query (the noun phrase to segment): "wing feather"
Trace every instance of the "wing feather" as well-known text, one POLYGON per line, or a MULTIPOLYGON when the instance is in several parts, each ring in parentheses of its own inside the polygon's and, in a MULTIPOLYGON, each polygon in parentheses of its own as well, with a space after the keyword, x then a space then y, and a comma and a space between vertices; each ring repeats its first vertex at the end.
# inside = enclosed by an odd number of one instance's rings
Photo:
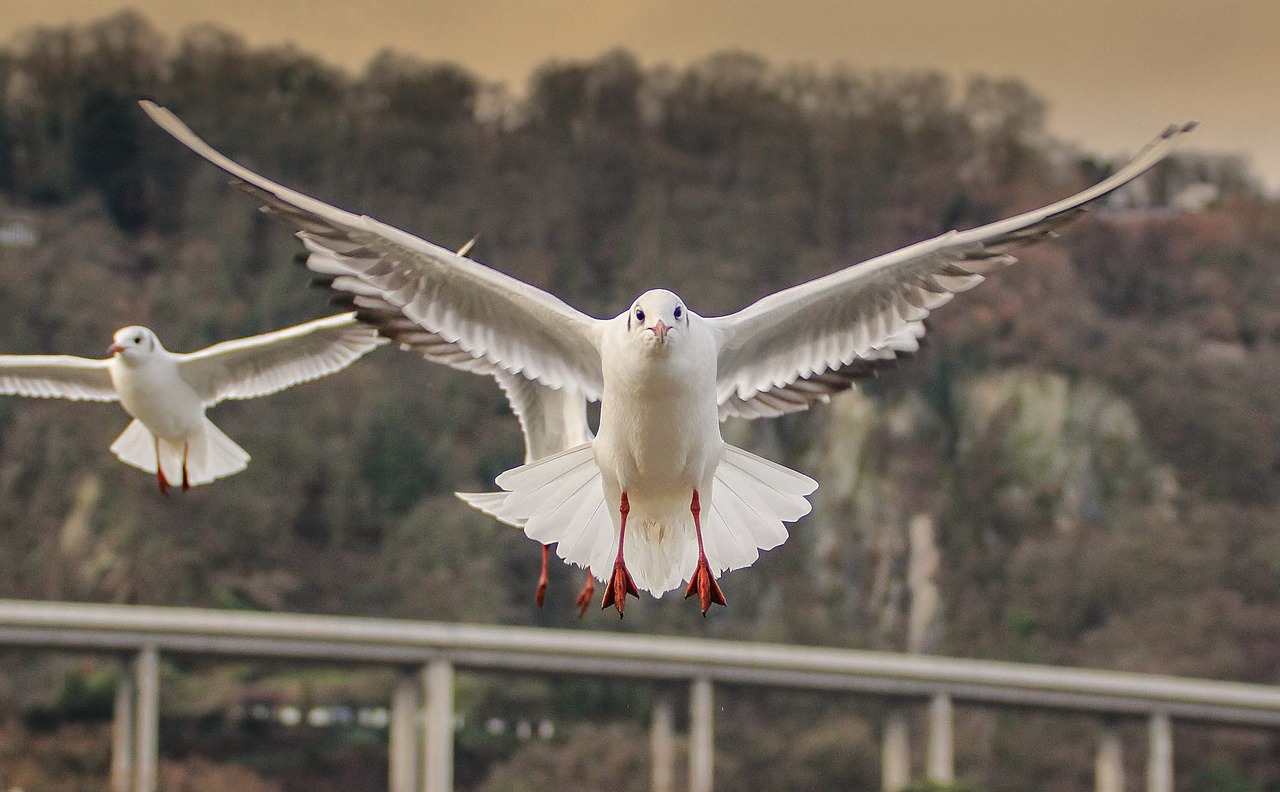
POLYGON ((156 123, 196 153, 233 177, 231 182, 261 202, 265 211, 294 227, 310 253, 306 265, 327 278, 328 287, 357 298, 374 298, 470 357, 555 388, 570 387, 598 400, 604 385, 598 344, 604 322, 583 314, 547 292, 482 265, 473 260, 365 216, 352 214, 281 186, 228 159, 209 146, 169 111, 145 100, 139 104, 156 123))
POLYGON ((273 332, 216 344, 194 353, 178 355, 179 373, 197 392, 208 406, 226 399, 247 399, 266 395, 340 371, 383 342, 376 329, 359 322, 353 313, 346 313, 308 322, 273 332))
POLYGON ((118 396, 110 378, 108 359, 91 359, 67 355, 0 355, 0 394, 44 398, 57 398, 106 402, 118 400, 118 396))
POLYGON ((854 366, 858 360, 889 361, 914 350, 904 339, 918 340, 914 328, 933 310, 957 294, 981 284, 986 275, 1016 261, 1010 250, 1053 237, 1059 229, 1087 210, 1089 204, 1138 177, 1168 155, 1178 139, 1195 125, 1172 126, 1136 155, 1130 163, 1110 177, 1077 194, 1042 208, 964 232, 952 231, 765 297, 737 313, 709 319, 721 339, 717 386, 722 415, 778 414, 792 404, 795 393, 815 393, 814 389, 796 386, 797 381, 810 380, 826 398, 831 388, 848 387, 863 370, 854 366))

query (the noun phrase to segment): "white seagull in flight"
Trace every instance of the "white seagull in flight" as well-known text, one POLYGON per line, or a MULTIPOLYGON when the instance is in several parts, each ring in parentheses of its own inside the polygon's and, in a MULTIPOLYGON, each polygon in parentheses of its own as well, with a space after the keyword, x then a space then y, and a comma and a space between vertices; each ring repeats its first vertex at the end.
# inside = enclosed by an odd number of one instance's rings
POLYGON ((811 478, 724 443, 718 425, 726 416, 765 417, 801 410, 849 386, 872 367, 916 350, 929 312, 982 281, 985 274, 1013 262, 1014 248, 1051 237, 1092 202, 1133 180, 1165 157, 1191 125, 1170 127, 1115 174, 1084 191, 1046 207, 963 232, 952 231, 765 297, 731 315, 702 318, 671 290, 648 290, 612 319, 596 319, 580 312, 553 295, 370 217, 349 213, 275 183, 216 152, 166 109, 144 100, 141 106, 163 129, 226 173, 268 211, 292 226, 310 253, 306 265, 357 308, 357 315, 432 360, 488 375, 497 369, 552 389, 570 389, 601 403, 597 437, 544 459, 502 473, 496 481, 506 495, 483 505, 542 544, 557 544, 557 555, 607 581, 602 607, 624 608, 625 597, 643 588, 658 596, 687 580, 686 597, 697 593, 704 615, 712 603, 725 604, 715 577, 726 570, 745 567, 787 538, 786 524, 809 512, 807 497, 818 485, 811 478))
POLYGON ((67 355, 0 355, 0 394, 96 401, 118 401, 134 419, 110 448, 125 463, 156 475, 160 491, 166 494, 171 483, 180 483, 183 490, 243 471, 251 457, 204 416, 206 409, 225 399, 245 399, 264 396, 341 370, 385 340, 371 327, 347 313, 312 321, 274 332, 221 343, 187 354, 168 352, 150 329, 136 325, 117 330, 104 360, 67 355))

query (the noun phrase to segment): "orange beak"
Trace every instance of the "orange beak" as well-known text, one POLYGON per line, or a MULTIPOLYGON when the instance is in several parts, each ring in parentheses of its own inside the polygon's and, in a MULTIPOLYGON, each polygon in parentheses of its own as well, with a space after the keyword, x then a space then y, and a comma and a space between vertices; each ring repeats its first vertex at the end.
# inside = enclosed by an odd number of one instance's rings
POLYGON ((655 325, 649 329, 655 333, 659 340, 664 342, 669 329, 660 318, 655 325))
POLYGON ((113 356, 116 354, 124 351, 124 347, 114 343, 107 348, 108 356, 113 356))

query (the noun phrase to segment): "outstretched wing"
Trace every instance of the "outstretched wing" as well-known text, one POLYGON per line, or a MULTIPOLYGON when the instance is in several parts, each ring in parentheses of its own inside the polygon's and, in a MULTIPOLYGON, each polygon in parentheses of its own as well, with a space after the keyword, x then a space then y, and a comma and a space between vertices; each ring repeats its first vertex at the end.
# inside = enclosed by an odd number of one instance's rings
POLYGON ((731 390, 719 404, 719 416, 722 421, 729 417, 737 417, 749 419, 775 417, 786 414, 806 410, 815 404, 827 402, 833 394, 853 388, 859 380, 876 376, 881 370, 892 367, 902 360, 913 356, 920 348, 925 331, 923 321, 907 322, 902 332, 887 341, 882 347, 839 367, 800 377, 784 384, 759 391, 744 399, 731 390))
POLYGON ((60 398, 72 400, 115 401, 118 397, 111 380, 106 359, 98 360, 66 355, 0 355, 0 394, 44 398, 60 398))
POLYGON ((1195 126, 1170 127, 1117 173, 1090 188, 1052 205, 964 232, 953 231, 765 297, 737 313, 708 320, 722 337, 718 366, 718 402, 740 413, 757 400, 801 409, 839 386, 840 372, 857 371, 860 362, 891 359, 913 351, 924 327, 920 324, 930 311, 984 280, 985 274, 1014 262, 1013 249, 1054 236, 1057 229, 1078 217, 1088 205, 1141 175, 1169 154, 1178 138, 1195 126), (806 393, 818 395, 805 403, 806 393))
POLYGON ((179 375, 193 387, 208 406, 226 399, 246 399, 267 395, 341 370, 383 342, 375 329, 358 321, 351 312, 304 323, 281 330, 216 344, 194 353, 177 355, 179 375))
POLYGON ((154 121, 188 147, 233 177, 233 183, 262 202, 264 209, 295 228, 309 252, 307 264, 331 288, 346 295, 356 310, 393 308, 409 321, 451 346, 454 351, 555 388, 572 387, 597 400, 604 386, 598 345, 604 322, 583 314, 547 292, 374 219, 349 213, 274 183, 216 152, 166 109, 144 100, 141 105, 154 121))

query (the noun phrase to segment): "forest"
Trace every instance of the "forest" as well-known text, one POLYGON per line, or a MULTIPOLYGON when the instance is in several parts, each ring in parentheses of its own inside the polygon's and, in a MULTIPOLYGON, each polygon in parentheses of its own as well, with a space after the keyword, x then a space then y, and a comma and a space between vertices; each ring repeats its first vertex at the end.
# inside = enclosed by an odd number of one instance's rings
MULTIPOLYGON (((703 616, 676 595, 578 618, 574 604, 582 572, 555 565, 545 608, 533 605, 538 545, 457 501, 452 492, 483 490, 523 457, 520 430, 492 379, 451 371, 388 346, 337 375, 260 400, 220 404, 210 416, 254 458, 243 474, 167 497, 107 450, 128 419, 118 406, 0 397, 0 597, 290 611, 696 636, 906 651, 1280 684, 1280 203, 1262 193, 1241 159, 1196 150, 1193 144, 1109 202, 932 315, 923 352, 827 405, 779 420, 727 423, 725 437, 819 479, 813 510, 784 545, 720 581, 730 606, 703 616)), ((732 311, 765 294, 953 228, 968 228, 1048 203, 1097 181, 1120 163, 1054 138, 1035 88, 1007 78, 777 67, 746 52, 720 53, 688 66, 644 66, 630 52, 542 65, 522 87, 487 83, 458 65, 384 51, 354 74, 291 47, 256 48, 210 25, 167 38, 136 12, 122 12, 88 25, 34 29, 0 48, 0 353, 101 355, 117 327, 144 323, 178 352, 336 312, 297 261, 302 245, 207 165, 151 124, 136 104, 147 96, 171 108, 217 148, 283 184, 454 248, 477 236, 474 258, 554 292, 594 316, 613 316, 649 286, 671 287, 703 316, 732 311)), ((251 721, 251 702, 368 702, 388 696, 390 675, 183 660, 166 662, 161 774, 166 789, 290 792, 376 788, 385 782, 385 731, 362 727, 293 728, 251 721)), ((459 680, 458 788, 482 792, 560 788, 647 790, 646 687, 628 682, 473 676, 459 680), (554 724, 544 739, 484 728, 495 720, 554 724)), ((878 789, 878 704, 872 700, 725 691, 718 721, 717 782, 722 789, 878 789)), ((101 789, 108 769, 112 659, 0 653, 0 786, 57 792, 101 789)), ((966 790, 1091 789, 1094 724, 1085 719, 960 707, 957 766, 966 790)), ((1280 740, 1268 733, 1179 726, 1175 738, 1181 792, 1280 791, 1280 740)), ((1123 725, 1131 782, 1142 778, 1143 725, 1123 725)))

